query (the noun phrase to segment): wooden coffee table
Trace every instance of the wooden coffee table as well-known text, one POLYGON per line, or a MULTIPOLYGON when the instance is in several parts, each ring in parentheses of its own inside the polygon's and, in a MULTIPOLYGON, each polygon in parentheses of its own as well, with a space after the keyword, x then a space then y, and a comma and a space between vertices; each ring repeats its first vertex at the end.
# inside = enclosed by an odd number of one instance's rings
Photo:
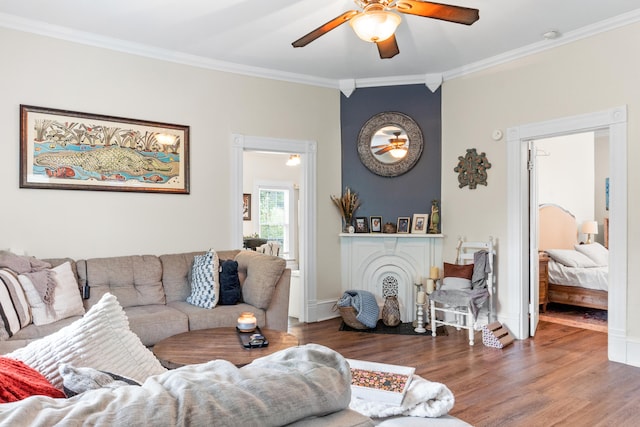
POLYGON ((280 331, 261 328, 262 333, 270 343, 267 347, 246 349, 241 344, 235 327, 224 327, 190 331, 169 337, 157 343, 153 348, 153 352, 165 368, 173 369, 189 364, 197 364, 219 359, 227 360, 237 366, 241 366, 251 363, 254 359, 265 356, 286 348, 297 346, 299 342, 296 336, 280 331))

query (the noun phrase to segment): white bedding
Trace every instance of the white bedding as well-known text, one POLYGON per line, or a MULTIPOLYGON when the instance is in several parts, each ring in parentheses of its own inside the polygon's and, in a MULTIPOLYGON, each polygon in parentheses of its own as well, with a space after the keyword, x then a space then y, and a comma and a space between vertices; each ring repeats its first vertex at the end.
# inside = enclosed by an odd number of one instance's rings
POLYGON ((590 267, 586 268, 578 267, 568 267, 550 258, 548 266, 549 272, 549 283, 570 286, 576 286, 596 290, 608 291, 608 267, 590 267))

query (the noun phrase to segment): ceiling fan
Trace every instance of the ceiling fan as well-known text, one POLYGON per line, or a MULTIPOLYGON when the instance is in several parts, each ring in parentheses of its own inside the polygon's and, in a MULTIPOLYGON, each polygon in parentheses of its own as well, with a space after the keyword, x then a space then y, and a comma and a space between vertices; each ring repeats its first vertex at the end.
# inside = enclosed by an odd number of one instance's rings
POLYGON ((381 155, 388 152, 395 158, 403 158, 407 151, 405 144, 408 140, 405 138, 400 138, 402 131, 395 131, 391 133, 394 135, 394 138, 390 138, 388 143, 383 145, 372 146, 371 149, 376 151, 373 153, 376 155, 381 155))
POLYGON ((400 16, 391 11, 396 11, 401 13, 431 18, 468 25, 474 24, 479 18, 479 10, 470 8, 416 0, 353 0, 363 11, 349 10, 305 35, 292 43, 293 47, 303 47, 323 35, 348 21, 358 36, 363 40, 376 43, 381 58, 391 58, 399 53, 399 50, 394 33, 401 20, 400 16))

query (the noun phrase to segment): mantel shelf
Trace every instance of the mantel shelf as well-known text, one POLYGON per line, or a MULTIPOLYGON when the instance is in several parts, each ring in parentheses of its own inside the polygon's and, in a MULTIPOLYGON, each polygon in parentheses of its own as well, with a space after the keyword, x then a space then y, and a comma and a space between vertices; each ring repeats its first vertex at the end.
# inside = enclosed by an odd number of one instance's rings
POLYGON ((361 238, 365 237, 382 238, 442 238, 445 236, 442 234, 425 234, 397 233, 339 233, 339 237, 361 238))

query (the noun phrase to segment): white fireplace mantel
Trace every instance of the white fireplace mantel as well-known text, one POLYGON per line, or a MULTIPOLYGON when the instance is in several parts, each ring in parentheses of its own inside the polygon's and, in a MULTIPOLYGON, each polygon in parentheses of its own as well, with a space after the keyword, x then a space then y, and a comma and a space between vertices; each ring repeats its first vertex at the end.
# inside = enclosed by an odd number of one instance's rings
POLYGON ((426 279, 429 275, 430 267, 435 266, 442 268, 442 234, 418 234, 354 233, 341 233, 342 285, 343 291, 352 290, 367 290, 375 295, 381 308, 384 304, 383 285, 393 288, 397 286, 397 295, 400 305, 402 322, 413 321, 415 317, 415 298, 416 288, 414 284, 418 278, 426 279))

